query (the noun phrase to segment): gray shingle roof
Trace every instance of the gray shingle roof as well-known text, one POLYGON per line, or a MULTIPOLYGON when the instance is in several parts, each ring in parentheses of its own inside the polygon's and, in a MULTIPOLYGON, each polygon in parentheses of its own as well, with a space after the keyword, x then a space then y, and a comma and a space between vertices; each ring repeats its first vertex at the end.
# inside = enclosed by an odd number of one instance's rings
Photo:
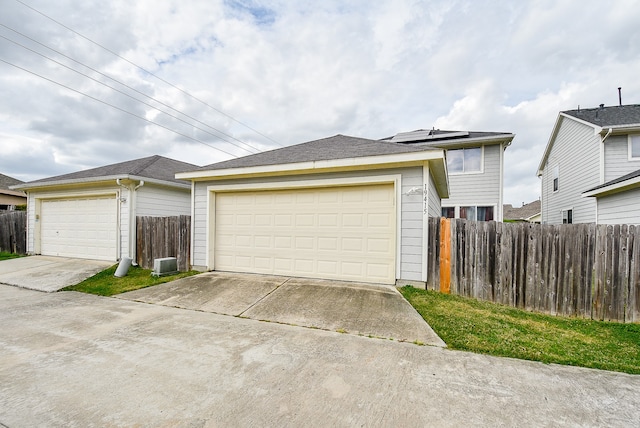
POLYGON ((422 152, 433 149, 426 147, 415 147, 384 141, 353 137, 338 134, 334 136, 247 156, 211 164, 200 168, 202 170, 212 170, 273 165, 349 158, 417 152, 422 152))
POLYGON ((503 218, 506 220, 525 220, 531 217, 541 213, 541 200, 537 200, 524 205, 521 207, 514 207, 510 204, 503 205, 503 218))
POLYGON ((640 169, 635 171, 615 179, 611 180, 610 181, 600 185, 587 190, 584 193, 590 192, 596 190, 603 188, 629 180, 635 178, 640 177, 640 169))
POLYGON ((593 124, 601 127, 640 124, 640 105, 630 105, 616 106, 592 108, 588 109, 570 110, 561 112, 576 118, 593 124))
POLYGON ((0 189, 2 189, 9 190, 9 186, 11 186, 23 183, 22 181, 6 175, 0 173, 0 189))
POLYGON ((94 178, 116 176, 134 176, 171 182, 185 184, 185 181, 175 179, 175 174, 179 172, 190 171, 197 169, 196 165, 175 160, 157 155, 152 156, 94 168, 67 174, 42 179, 29 182, 26 184, 31 184, 72 180, 89 179, 94 178))

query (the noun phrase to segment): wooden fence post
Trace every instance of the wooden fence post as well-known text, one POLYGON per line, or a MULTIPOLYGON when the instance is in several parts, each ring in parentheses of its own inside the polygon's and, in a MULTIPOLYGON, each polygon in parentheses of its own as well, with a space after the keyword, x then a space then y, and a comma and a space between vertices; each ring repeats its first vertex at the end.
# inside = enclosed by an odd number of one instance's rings
POLYGON ((441 218, 440 225, 440 292, 450 294, 451 258, 451 237, 450 220, 445 218, 441 218))

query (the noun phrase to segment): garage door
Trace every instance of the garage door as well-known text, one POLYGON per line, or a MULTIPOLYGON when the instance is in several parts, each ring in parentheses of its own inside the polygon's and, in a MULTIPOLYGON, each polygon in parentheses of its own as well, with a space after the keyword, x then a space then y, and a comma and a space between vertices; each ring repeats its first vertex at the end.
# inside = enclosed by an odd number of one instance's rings
POLYGON ((40 218, 41 226, 41 254, 46 255, 105 260, 117 260, 117 208, 115 195, 110 197, 57 200, 42 200, 40 218))
POLYGON ((362 186, 228 193, 217 193, 215 199, 214 270, 273 274, 304 277, 395 284, 396 221, 395 192, 392 184, 362 186))

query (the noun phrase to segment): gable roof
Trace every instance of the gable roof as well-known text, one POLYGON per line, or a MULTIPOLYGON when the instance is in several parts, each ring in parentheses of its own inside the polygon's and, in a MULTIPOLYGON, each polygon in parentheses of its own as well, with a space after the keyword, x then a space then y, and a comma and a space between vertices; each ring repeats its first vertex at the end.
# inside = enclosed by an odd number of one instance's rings
POLYGON ((635 171, 590 189, 582 193, 583 196, 603 196, 607 194, 617 193, 635 188, 640 187, 640 169, 635 171))
POLYGON ((339 134, 334 136, 246 156, 216 163, 198 168, 202 170, 212 170, 249 167, 329 160, 393 154, 425 151, 430 148, 411 147, 390 142, 354 137, 339 134))
POLYGON ((388 137, 382 140, 399 143, 408 144, 418 144, 441 148, 460 146, 458 147, 482 144, 494 144, 507 143, 508 148, 515 134, 502 132, 453 131, 436 129, 426 130, 420 129, 414 131, 398 133, 392 137, 388 137))
POLYGON ((26 195, 24 192, 11 190, 10 187, 23 183, 23 181, 14 178, 0 173, 0 193, 13 196, 26 197, 26 195))
POLYGON ((632 105, 612 106, 606 107, 602 106, 597 108, 570 110, 562 112, 566 115, 570 116, 603 128, 623 126, 624 125, 636 125, 640 124, 640 105, 632 105))
POLYGON ((183 162, 157 155, 152 156, 94 168, 67 174, 42 179, 28 182, 14 187, 15 188, 26 189, 51 185, 68 184, 97 181, 101 181, 118 178, 122 179, 126 178, 158 181, 167 184, 179 185, 177 187, 183 187, 188 184, 181 180, 175 178, 175 173, 187 170, 191 170, 198 167, 195 165, 183 162))
POLYGON ((299 174, 307 174, 334 171, 368 170, 401 166, 418 166, 428 163, 440 197, 448 197, 448 182, 444 150, 435 148, 422 146, 413 146, 384 141, 347 136, 339 134, 334 136, 220 162, 198 168, 199 169, 177 174, 176 178, 198 181, 236 178, 276 176, 299 174))
POLYGON ((541 200, 537 200, 524 205, 521 207, 514 207, 510 204, 503 205, 503 218, 506 220, 528 220, 537 215, 541 213, 541 200))
POLYGON ((602 105, 596 108, 561 111, 557 118, 537 171, 537 176, 541 176, 544 169, 544 165, 548 157, 563 119, 573 120, 593 128, 596 134, 600 134, 603 141, 610 135, 623 134, 631 132, 640 132, 640 105, 636 104, 632 105, 612 106, 606 107, 602 105))

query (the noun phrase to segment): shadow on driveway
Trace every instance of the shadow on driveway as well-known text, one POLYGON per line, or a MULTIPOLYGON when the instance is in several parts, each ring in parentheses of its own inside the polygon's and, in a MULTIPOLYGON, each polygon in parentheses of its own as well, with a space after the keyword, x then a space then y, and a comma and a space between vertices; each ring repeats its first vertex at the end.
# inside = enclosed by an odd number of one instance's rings
POLYGON ((394 286, 252 274, 210 272, 151 287, 121 294, 114 297, 123 299, 279 323, 395 340, 413 342, 442 347, 447 346, 398 291, 394 286))

